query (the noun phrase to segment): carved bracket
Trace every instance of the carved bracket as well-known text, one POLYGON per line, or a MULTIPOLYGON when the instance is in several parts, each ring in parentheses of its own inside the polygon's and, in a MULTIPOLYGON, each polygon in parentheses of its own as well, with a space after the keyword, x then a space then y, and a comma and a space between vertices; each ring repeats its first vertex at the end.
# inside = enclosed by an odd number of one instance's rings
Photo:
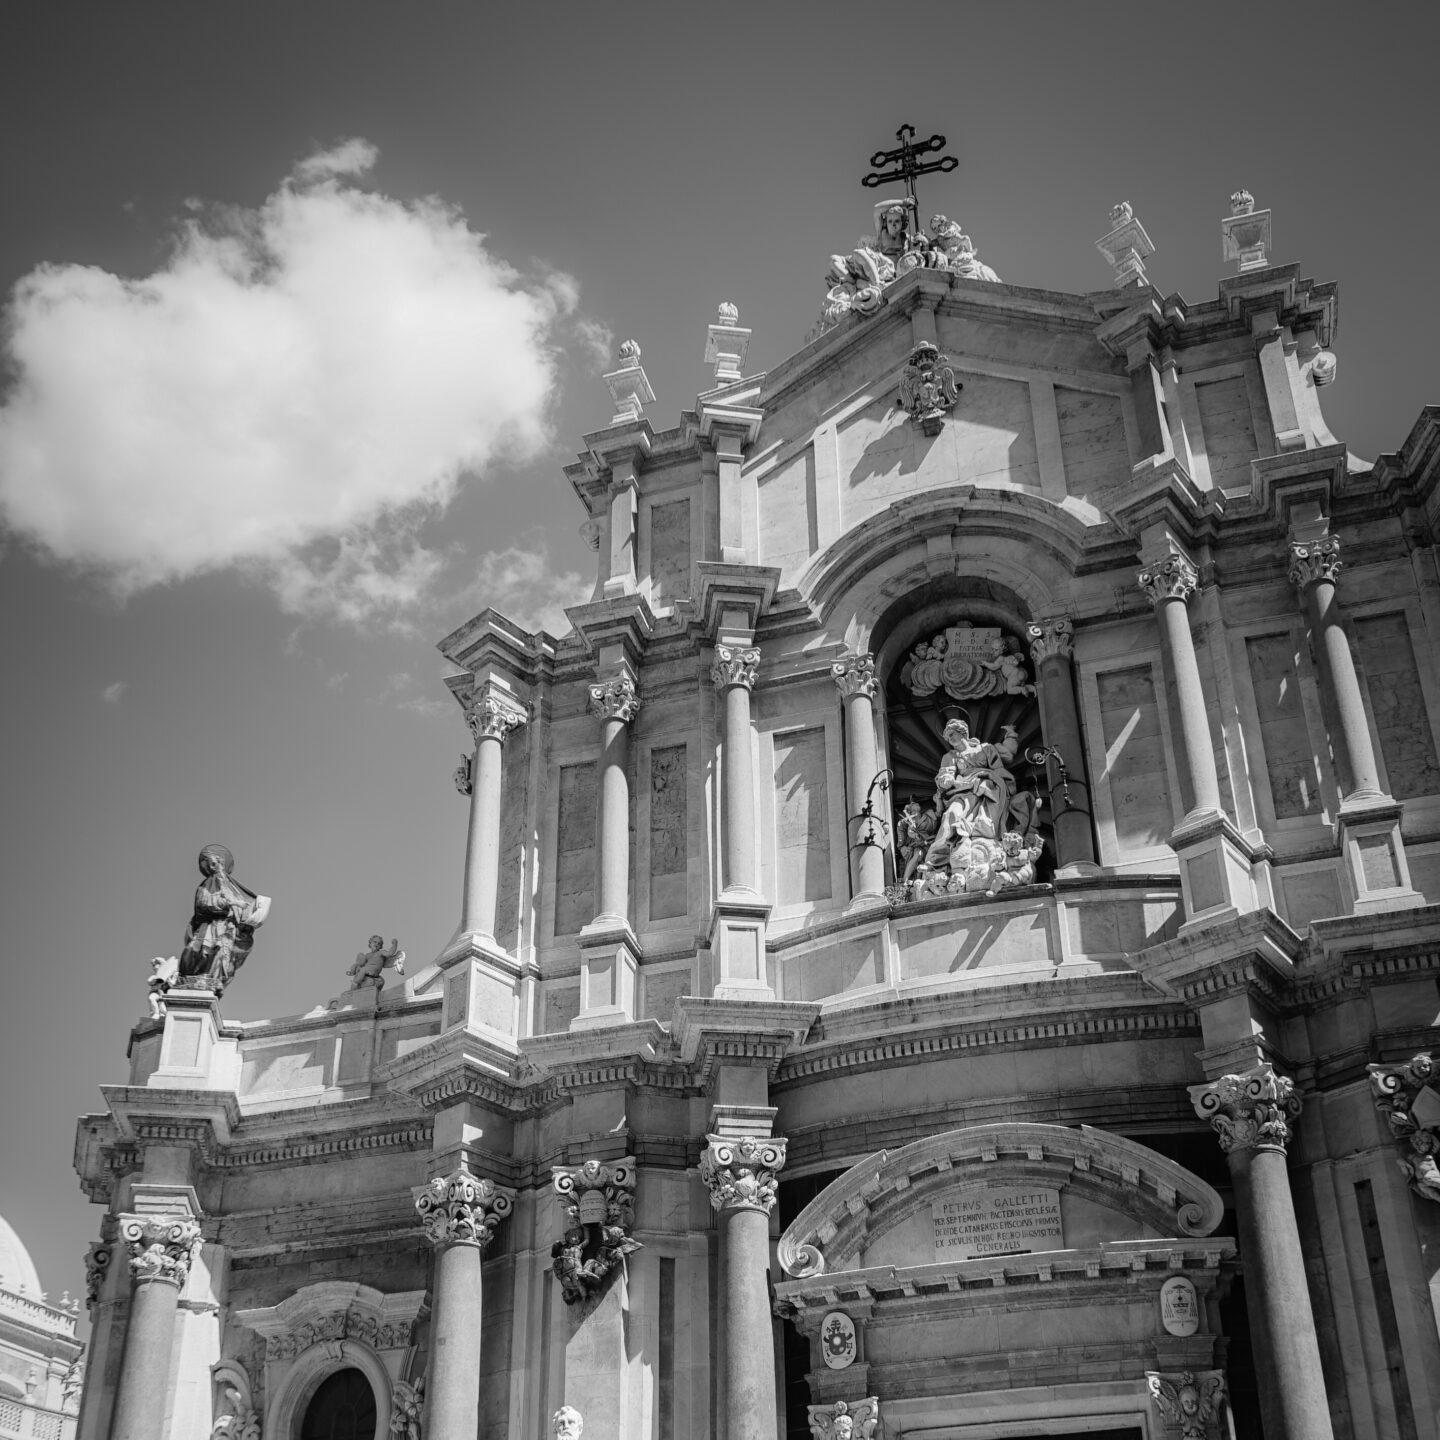
POLYGON ((840 1400, 828 1405, 812 1405, 808 1407, 809 1428, 813 1440, 874 1440, 879 1422, 879 1399, 870 1397, 855 1401, 840 1400))
POLYGON ((634 1217, 635 1165, 628 1159, 608 1164, 590 1159, 577 1167, 554 1166, 552 1186, 565 1211, 565 1235, 551 1247, 552 1267, 567 1305, 581 1303, 597 1293, 610 1273, 641 1245, 630 1236, 634 1217))
POLYGON ((1440 1202, 1440 1088, 1440 1067, 1432 1055, 1421 1053, 1407 1063, 1395 1065, 1371 1064, 1367 1066, 1378 1109, 1384 1114, 1396 1139, 1400 1141, 1406 1152, 1398 1161, 1415 1193, 1428 1200, 1440 1202))
POLYGON ((1176 1373, 1145 1372, 1152 1403, 1159 1412, 1169 1434, 1178 1435, 1184 1440, 1211 1440, 1220 1433, 1218 1428, 1226 1392, 1224 1373, 1220 1369, 1200 1372, 1187 1371, 1176 1373))

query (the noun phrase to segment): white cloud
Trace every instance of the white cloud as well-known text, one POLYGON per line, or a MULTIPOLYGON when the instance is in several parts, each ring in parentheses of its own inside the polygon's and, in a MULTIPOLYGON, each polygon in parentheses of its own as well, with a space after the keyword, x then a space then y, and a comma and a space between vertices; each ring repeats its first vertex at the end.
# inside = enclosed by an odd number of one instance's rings
POLYGON ((468 603, 471 607, 465 618, 477 608, 493 608, 527 629, 544 629, 556 637, 568 634, 571 628, 564 609, 591 599, 595 578, 573 570, 555 571, 543 539, 531 545, 515 545, 479 556, 473 580, 451 602, 457 609, 468 603))
POLYGON ((105 687, 102 692, 102 699, 104 703, 113 705, 119 702, 128 687, 128 683, 124 681, 116 681, 105 687))
MULTIPOLYGON (((377 157, 369 142, 353 138, 303 162, 257 210, 205 208, 183 223, 169 261, 138 281, 81 265, 43 265, 19 281, 9 302, 6 350, 15 381, 0 411, 0 518, 51 558, 99 575, 118 596, 235 565, 271 584, 285 608, 301 615, 396 623, 434 583, 444 562, 420 543, 420 526, 451 500, 465 474, 482 471, 498 457, 529 459, 546 443, 546 414, 554 394, 557 343, 576 324, 587 346, 603 332, 574 314, 578 291, 571 277, 552 273, 527 279, 491 253, 458 213, 435 199, 404 202, 360 189, 353 182, 377 157)), ((513 561, 504 576, 525 586, 513 561)))

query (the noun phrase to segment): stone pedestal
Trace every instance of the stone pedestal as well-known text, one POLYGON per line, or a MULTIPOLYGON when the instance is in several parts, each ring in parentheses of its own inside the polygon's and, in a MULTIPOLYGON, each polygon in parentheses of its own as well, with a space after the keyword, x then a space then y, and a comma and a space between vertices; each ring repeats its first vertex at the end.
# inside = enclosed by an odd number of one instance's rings
POLYGON ((164 1023, 160 1052, 160 1064, 146 1082, 150 1087, 181 1089, 209 1088, 211 1063, 220 1023, 219 998, 213 991, 188 989, 176 987, 169 990, 163 997, 164 1023))

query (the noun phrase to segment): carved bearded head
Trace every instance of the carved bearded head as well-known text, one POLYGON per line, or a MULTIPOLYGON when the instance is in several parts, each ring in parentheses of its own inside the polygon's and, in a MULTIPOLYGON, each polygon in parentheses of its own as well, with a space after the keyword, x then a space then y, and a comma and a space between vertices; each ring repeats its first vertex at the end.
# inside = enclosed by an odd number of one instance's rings
POLYGON ((580 1413, 573 1407, 566 1405, 554 1412, 551 1422, 551 1433, 554 1440, 580 1440, 583 1427, 583 1419, 580 1413))

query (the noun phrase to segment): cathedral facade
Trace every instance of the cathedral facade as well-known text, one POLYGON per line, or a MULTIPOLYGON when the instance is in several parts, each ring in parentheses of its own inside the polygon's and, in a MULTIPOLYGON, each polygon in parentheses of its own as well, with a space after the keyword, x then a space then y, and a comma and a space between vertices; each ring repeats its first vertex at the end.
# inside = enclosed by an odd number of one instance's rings
POLYGON ((1084 296, 1006 285, 953 222, 892 201, 856 249, 832 258, 817 332, 768 374, 744 373, 749 330, 723 305, 706 341, 716 383, 668 428, 651 428, 652 391, 633 341, 607 378, 616 412, 566 471, 597 558, 596 590, 559 639, 486 610, 440 643, 473 745, 455 775, 470 815, 459 930, 439 958, 384 988, 399 957, 378 936, 331 1008, 267 1023, 226 1021, 219 997, 269 907, 233 879, 228 851, 207 846, 187 949, 153 978, 153 1015, 132 1031, 129 1075, 78 1128, 76 1169, 104 1216, 88 1270, 94 1334, 79 1439, 425 1440, 881 1440, 1059 1436, 1293 1440, 1434 1435, 1440 1422, 1440 1082, 1431 1080, 1440 969, 1440 411, 1427 409, 1397 452, 1362 463, 1326 428, 1319 391, 1335 377, 1336 290, 1268 257, 1269 216, 1241 193, 1220 228, 1234 270, 1198 305, 1149 284, 1144 226, 1122 204, 1101 244, 1115 284, 1084 296))

